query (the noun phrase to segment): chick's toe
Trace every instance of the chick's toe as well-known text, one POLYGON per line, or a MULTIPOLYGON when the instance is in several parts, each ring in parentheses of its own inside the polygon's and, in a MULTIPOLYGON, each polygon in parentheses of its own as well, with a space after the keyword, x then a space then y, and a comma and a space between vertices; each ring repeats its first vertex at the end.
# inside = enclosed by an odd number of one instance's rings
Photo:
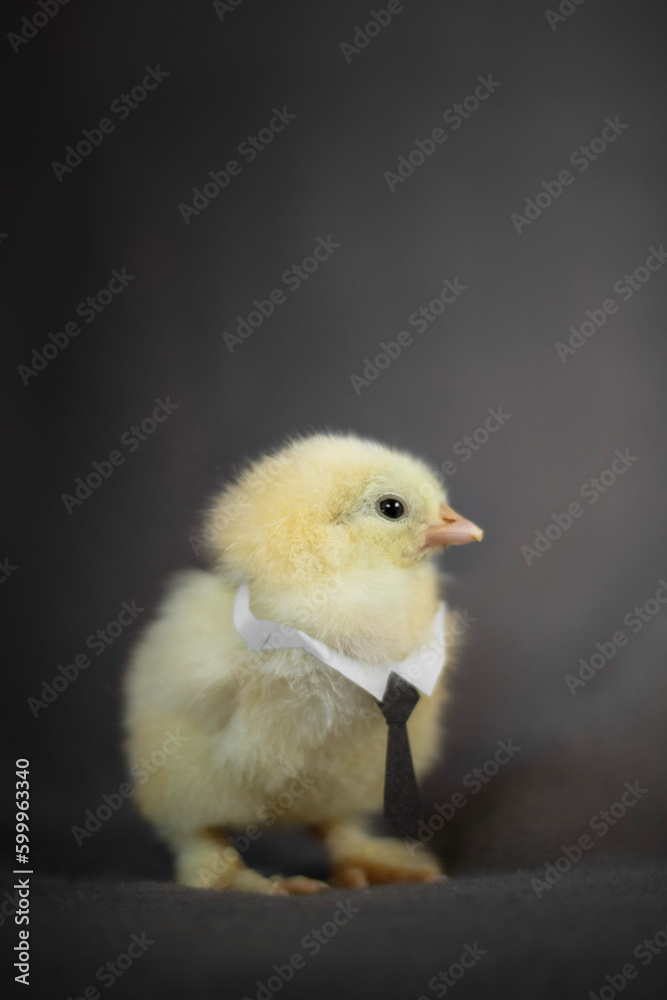
POLYGON ((291 894, 304 895, 317 893, 330 889, 328 883, 303 876, 282 877, 278 875, 273 875, 270 880, 276 886, 278 890, 277 894, 291 894))

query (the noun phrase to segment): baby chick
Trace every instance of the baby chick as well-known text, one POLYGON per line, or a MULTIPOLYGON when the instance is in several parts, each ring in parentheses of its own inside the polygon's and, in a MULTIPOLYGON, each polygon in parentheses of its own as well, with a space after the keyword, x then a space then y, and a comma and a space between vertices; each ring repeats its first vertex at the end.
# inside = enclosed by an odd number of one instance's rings
MULTIPOLYGON (((302 648, 270 648, 251 653, 233 624, 233 607, 238 587, 247 584, 253 616, 299 629, 336 651, 370 665, 402 661, 425 641, 439 603, 437 573, 430 555, 439 547, 481 539, 481 530, 452 511, 438 478, 426 464, 410 455, 352 435, 319 434, 289 442, 283 449, 250 465, 212 504, 204 524, 211 551, 211 570, 186 570, 175 578, 155 620, 146 628, 130 660, 125 689, 126 752, 130 766, 161 748, 168 733, 178 736, 135 790, 138 807, 174 852, 177 880, 183 884, 272 894, 319 891, 326 884, 303 877, 266 877, 246 866, 224 831, 242 830, 246 844, 268 826, 303 825, 321 839, 332 865, 332 884, 350 886, 441 878, 438 862, 423 849, 411 853, 402 839, 374 837, 365 832, 360 820, 382 808, 387 724, 373 695, 302 648)), ((422 695, 407 722, 416 776, 422 777, 434 760, 439 744, 438 717, 445 687, 441 682, 430 696, 422 695)))

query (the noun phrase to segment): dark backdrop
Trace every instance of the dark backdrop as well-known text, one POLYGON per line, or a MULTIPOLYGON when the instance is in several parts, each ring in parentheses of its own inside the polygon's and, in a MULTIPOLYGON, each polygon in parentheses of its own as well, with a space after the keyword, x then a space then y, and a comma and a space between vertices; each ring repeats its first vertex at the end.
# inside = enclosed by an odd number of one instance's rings
MULTIPOLYGON (((199 561, 191 535, 205 497, 242 457, 277 444, 290 432, 329 427, 370 435, 421 454, 440 468, 448 460, 451 503, 486 528, 485 543, 446 554, 450 603, 466 616, 466 643, 449 710, 442 765, 426 789, 427 817, 508 739, 521 748, 433 840, 455 871, 542 869, 636 782, 648 791, 595 844, 589 862, 614 854, 660 854, 667 844, 667 795, 664 782, 667 609, 653 599, 665 577, 664 346, 665 273, 654 256, 629 295, 625 282, 665 240, 665 64, 661 5, 589 0, 556 21, 539 2, 409 2, 361 49, 341 50, 382 4, 245 1, 235 5, 106 2, 66 5, 27 41, 4 43, 11 116, 6 150, 17 166, 5 191, 2 246, 8 343, 5 379, 5 574, 0 596, 16 633, 5 668, 5 759, 31 758, 33 838, 42 871, 166 872, 166 862, 128 806, 79 848, 70 830, 124 781, 119 747, 120 681, 127 649, 153 609, 169 571, 199 561), (146 611, 50 703, 35 707, 54 677, 133 599, 146 611), (40 371, 20 369, 77 315, 76 306, 124 269, 133 280, 40 371), (125 461, 83 501, 67 509, 62 497, 116 449, 125 461), (243 169, 195 216, 178 209, 234 157, 243 169), (225 338, 276 287, 287 299, 231 352, 225 338), (437 296, 446 277, 466 289, 420 334, 407 317, 437 296), (340 246, 294 291, 280 277, 311 254, 319 236, 340 246), (237 146, 270 123, 276 108, 296 117, 249 163, 237 146), (122 436, 168 397, 178 407, 134 452, 122 436), (115 127, 68 172, 52 167, 106 116, 115 127), (438 127, 448 137, 399 181, 384 176, 438 127), (167 76, 124 117, 111 105, 157 67, 167 76), (582 512, 541 555, 523 551, 577 500, 582 512), (484 425, 490 408, 510 415, 467 459, 462 440, 484 425), (493 92, 463 119, 441 116, 474 92, 480 77, 492 81, 493 92), (387 368, 365 366, 404 329, 415 338, 387 368), (581 488, 611 466, 617 449, 633 458, 614 482, 581 488), (567 354, 557 350, 588 317, 606 322, 567 354), (606 148, 595 142, 585 171, 574 151, 602 135, 606 118, 618 123, 606 148), (598 643, 602 663, 585 685, 569 686, 598 643), (568 168, 573 180, 549 201, 544 188, 568 168), (533 221, 511 220, 542 190, 533 221), (623 618, 649 601, 639 628, 623 618), (618 649, 607 644, 620 628, 628 641, 618 649)), ((13 6, 5 30, 18 32, 29 5, 13 6)))

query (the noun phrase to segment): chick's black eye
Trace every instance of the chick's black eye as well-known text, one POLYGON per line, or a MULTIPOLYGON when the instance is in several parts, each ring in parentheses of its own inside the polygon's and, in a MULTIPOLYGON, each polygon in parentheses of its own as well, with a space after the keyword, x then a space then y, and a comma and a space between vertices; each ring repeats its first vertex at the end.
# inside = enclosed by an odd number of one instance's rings
POLYGON ((390 519, 399 519, 404 515, 405 511, 404 505, 397 498, 382 498, 378 504, 378 509, 382 515, 390 519))

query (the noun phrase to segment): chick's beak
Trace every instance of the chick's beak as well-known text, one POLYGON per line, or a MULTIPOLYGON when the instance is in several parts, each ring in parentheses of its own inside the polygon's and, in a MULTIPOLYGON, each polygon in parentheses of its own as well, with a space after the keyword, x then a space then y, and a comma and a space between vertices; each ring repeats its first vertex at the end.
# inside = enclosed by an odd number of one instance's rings
POLYGON ((437 524, 428 526, 425 533, 424 548, 451 545, 462 545, 474 541, 482 541, 483 531, 472 522, 462 517, 450 507, 443 503, 440 507, 440 515, 441 521, 437 524))

